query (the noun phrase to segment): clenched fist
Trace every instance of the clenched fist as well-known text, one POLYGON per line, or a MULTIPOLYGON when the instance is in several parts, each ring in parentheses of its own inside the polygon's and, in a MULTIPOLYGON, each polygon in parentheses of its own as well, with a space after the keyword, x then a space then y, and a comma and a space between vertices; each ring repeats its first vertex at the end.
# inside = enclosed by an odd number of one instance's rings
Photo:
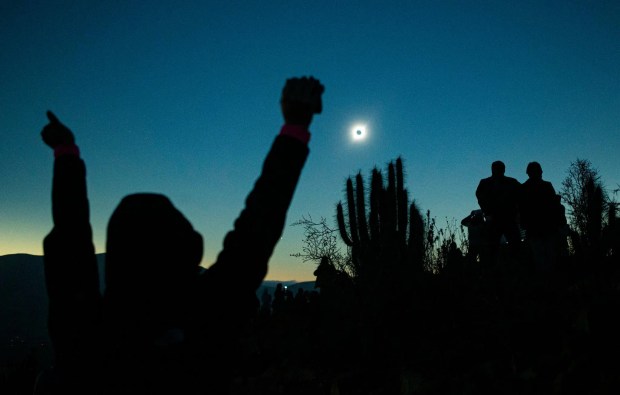
POLYGON ((291 78, 287 80, 282 92, 280 103, 282 111, 286 124, 303 126, 307 129, 311 122, 313 114, 320 114, 322 111, 322 103, 321 96, 324 91, 324 86, 316 79, 312 77, 302 77, 300 78, 291 78))

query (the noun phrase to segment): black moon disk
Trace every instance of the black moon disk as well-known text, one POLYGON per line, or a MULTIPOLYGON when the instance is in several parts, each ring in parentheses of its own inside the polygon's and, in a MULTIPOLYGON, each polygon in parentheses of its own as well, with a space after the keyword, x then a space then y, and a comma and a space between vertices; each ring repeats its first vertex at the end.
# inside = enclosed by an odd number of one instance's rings
POLYGON ((360 124, 355 124, 350 130, 352 140, 356 142, 360 142, 366 139, 367 135, 367 130, 366 125, 360 124))

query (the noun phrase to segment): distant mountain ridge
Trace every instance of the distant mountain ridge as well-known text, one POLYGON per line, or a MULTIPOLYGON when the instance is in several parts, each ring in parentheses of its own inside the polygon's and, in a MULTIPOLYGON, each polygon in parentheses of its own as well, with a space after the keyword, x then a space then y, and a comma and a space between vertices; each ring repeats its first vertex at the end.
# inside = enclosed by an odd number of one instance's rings
MULTIPOLYGON (((9 344, 17 339, 21 342, 29 344, 49 344, 49 338, 47 332, 47 316, 48 302, 45 284, 43 262, 43 257, 29 254, 12 254, 0 256, 0 356, 9 344)), ((314 289, 314 282, 276 281, 264 281, 257 291, 258 300, 266 288, 272 295, 278 283, 282 283, 296 293, 298 288, 309 290, 314 289)), ((97 254, 97 259, 99 266, 101 289, 103 289, 105 254, 97 254)))

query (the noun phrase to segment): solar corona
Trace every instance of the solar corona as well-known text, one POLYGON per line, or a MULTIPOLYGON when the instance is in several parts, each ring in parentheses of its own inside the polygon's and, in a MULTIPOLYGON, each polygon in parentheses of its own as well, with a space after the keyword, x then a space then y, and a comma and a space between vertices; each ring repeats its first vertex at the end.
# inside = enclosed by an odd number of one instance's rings
POLYGON ((358 124, 357 124, 352 127, 351 132, 352 140, 356 142, 359 142, 365 140, 367 136, 367 130, 366 125, 358 124))

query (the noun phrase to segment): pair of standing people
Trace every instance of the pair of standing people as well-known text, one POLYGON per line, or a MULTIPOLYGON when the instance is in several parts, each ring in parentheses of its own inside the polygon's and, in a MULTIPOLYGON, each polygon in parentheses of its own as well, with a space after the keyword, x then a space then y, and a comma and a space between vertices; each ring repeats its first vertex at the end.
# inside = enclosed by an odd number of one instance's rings
POLYGON ((525 230, 525 239, 531 247, 536 267, 542 270, 548 270, 554 262, 557 255, 556 249, 557 233, 564 215, 561 211, 562 206, 552 184, 542 179, 542 166, 537 162, 530 162, 527 167, 526 172, 529 178, 522 184, 514 178, 505 176, 505 164, 500 161, 494 161, 491 167, 492 171, 492 176, 480 181, 476 191, 476 196, 481 209, 485 215, 486 219, 491 258, 494 259, 503 236, 508 244, 509 251, 515 255, 519 255, 522 239, 520 230, 525 230))

